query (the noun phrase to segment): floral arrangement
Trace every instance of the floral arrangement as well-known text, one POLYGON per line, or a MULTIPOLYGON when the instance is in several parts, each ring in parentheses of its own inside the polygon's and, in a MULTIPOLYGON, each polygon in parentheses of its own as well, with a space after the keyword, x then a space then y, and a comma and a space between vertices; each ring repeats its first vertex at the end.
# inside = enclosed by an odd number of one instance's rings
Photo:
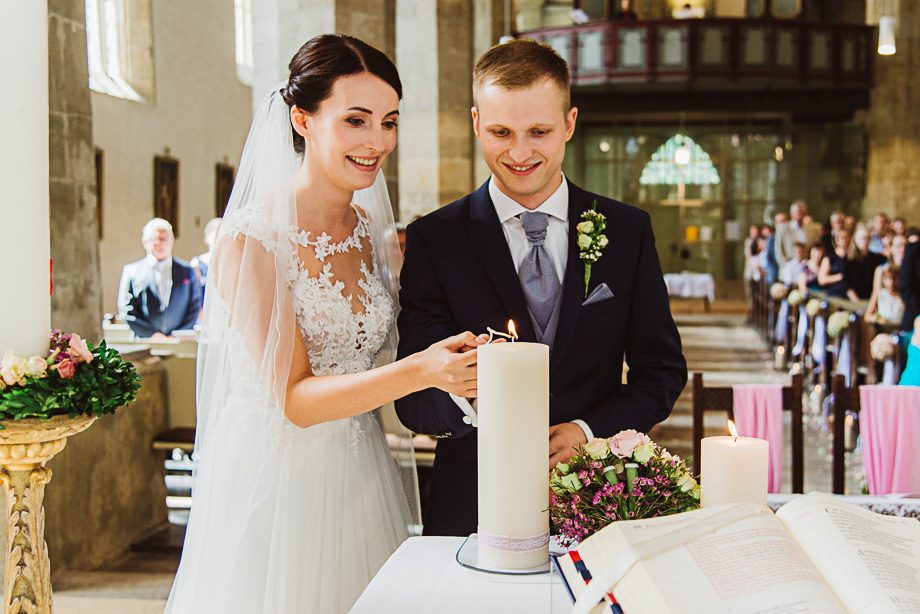
POLYGON ((789 292, 787 299, 788 304, 793 307, 799 305, 804 299, 803 295, 800 290, 794 289, 789 292))
POLYGON ((592 265, 601 257, 601 249, 607 246, 609 240, 603 233, 606 227, 605 216, 596 211, 597 202, 595 199, 591 210, 585 211, 582 215, 583 221, 576 225, 577 234, 577 242, 580 252, 580 259, 584 262, 585 270, 585 296, 587 297, 592 265))
POLYGON ((821 300, 817 298, 813 298, 808 301, 805 307, 805 311, 809 317, 815 317, 821 309, 821 300))
POLYGON ((39 418, 45 420, 53 416, 67 414, 73 418, 80 414, 113 414, 116 408, 134 402, 141 379, 132 363, 123 360, 119 353, 102 341, 97 348, 75 334, 69 335, 55 329, 51 334, 50 348, 47 356, 36 355, 28 358, 15 355, 11 349, 6 351, 0 364, 0 420, 17 420, 25 418, 39 418))
POLYGON ((780 282, 776 282, 771 285, 769 291, 772 298, 776 300, 781 300, 786 297, 787 292, 787 288, 784 284, 780 282))
POLYGON ((614 521, 656 517, 699 508, 700 487, 682 459, 651 441, 647 435, 633 430, 625 430, 608 439, 596 438, 576 448, 576 454, 570 458, 568 463, 559 463, 550 474, 551 502, 549 512, 551 523, 561 542, 567 546, 585 539, 614 521))
POLYGON ((833 338, 838 336, 842 332, 848 328, 849 324, 849 313, 844 311, 837 311, 829 316, 826 329, 828 335, 833 338))
POLYGON ((870 354, 872 358, 880 362, 884 362, 893 358, 897 350, 897 348, 890 334, 880 333, 870 342, 870 354))

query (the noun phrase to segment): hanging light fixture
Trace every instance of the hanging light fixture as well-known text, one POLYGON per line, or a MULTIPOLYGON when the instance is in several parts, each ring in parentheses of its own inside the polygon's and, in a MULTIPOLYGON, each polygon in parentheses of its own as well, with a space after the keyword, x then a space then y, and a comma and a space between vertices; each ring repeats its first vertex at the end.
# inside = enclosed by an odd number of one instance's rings
POLYGON ((891 55, 896 52, 895 35, 895 29, 896 21, 894 16, 882 16, 879 20, 879 34, 878 53, 882 55, 891 55))

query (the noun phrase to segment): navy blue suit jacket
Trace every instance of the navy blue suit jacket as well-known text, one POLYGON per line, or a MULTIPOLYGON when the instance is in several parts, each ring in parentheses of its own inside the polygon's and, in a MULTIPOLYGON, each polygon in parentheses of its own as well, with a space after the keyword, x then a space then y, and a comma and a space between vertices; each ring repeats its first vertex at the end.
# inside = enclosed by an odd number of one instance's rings
MULTIPOLYGON (((584 420, 598 437, 609 437, 628 427, 645 432, 668 416, 687 379, 686 363, 671 312, 647 212, 585 191, 569 183, 569 244, 560 318, 550 358, 550 424, 584 420), (598 211, 606 215, 608 244, 593 267, 588 292, 605 282, 615 296, 585 306, 584 266, 578 255, 576 225, 595 200, 598 211), (629 366, 628 384, 621 384, 624 357, 629 366)), ((504 331, 507 321, 513 318, 522 341, 536 341, 523 291, 486 183, 473 193, 407 226, 405 260, 401 273, 399 329, 399 357, 426 349, 430 344, 463 331, 484 332, 488 326, 504 331)), ((396 401, 398 417, 410 430, 439 436, 425 519, 425 534, 466 535, 476 531, 477 503, 476 430, 463 422, 463 414, 445 392, 429 388, 396 401)))
POLYGON ((191 329, 197 321, 201 305, 201 291, 194 271, 188 263, 179 259, 173 258, 172 271, 172 288, 167 308, 163 311, 157 291, 157 286, 153 270, 145 258, 124 266, 119 286, 118 299, 118 311, 135 334, 139 337, 149 337, 158 332, 168 335, 174 331, 191 329))

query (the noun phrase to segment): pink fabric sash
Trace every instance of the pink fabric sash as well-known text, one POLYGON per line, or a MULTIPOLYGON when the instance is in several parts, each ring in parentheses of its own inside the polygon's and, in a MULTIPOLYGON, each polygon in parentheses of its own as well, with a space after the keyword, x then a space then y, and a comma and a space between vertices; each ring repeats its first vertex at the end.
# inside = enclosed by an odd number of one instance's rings
POLYGON ((775 493, 780 492, 782 480, 783 456, 783 428, 782 385, 761 385, 733 385, 733 410, 736 424, 740 436, 754 437, 766 440, 769 444, 768 492, 775 493))
POLYGON ((892 493, 920 493, 920 463, 917 459, 920 452, 920 386, 860 386, 860 410, 859 414, 863 463, 868 488, 871 495, 884 495, 892 493))

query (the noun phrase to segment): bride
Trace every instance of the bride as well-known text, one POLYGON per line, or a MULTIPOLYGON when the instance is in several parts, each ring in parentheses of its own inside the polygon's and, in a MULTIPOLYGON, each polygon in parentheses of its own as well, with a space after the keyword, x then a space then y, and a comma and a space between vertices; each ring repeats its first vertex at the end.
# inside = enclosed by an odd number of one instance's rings
POLYGON ((289 82, 268 96, 256 113, 212 260, 199 345, 196 446, 198 462, 194 499, 181 561, 165 612, 173 614, 333 613, 347 611, 391 553, 407 536, 409 505, 375 408, 414 391, 434 387, 462 396, 475 397, 475 347, 482 341, 467 332, 404 359, 373 369, 377 356, 393 349, 396 279, 400 260, 381 164, 395 147, 401 84, 395 67, 383 53, 354 38, 338 34, 318 36, 305 44, 291 60, 289 82))

